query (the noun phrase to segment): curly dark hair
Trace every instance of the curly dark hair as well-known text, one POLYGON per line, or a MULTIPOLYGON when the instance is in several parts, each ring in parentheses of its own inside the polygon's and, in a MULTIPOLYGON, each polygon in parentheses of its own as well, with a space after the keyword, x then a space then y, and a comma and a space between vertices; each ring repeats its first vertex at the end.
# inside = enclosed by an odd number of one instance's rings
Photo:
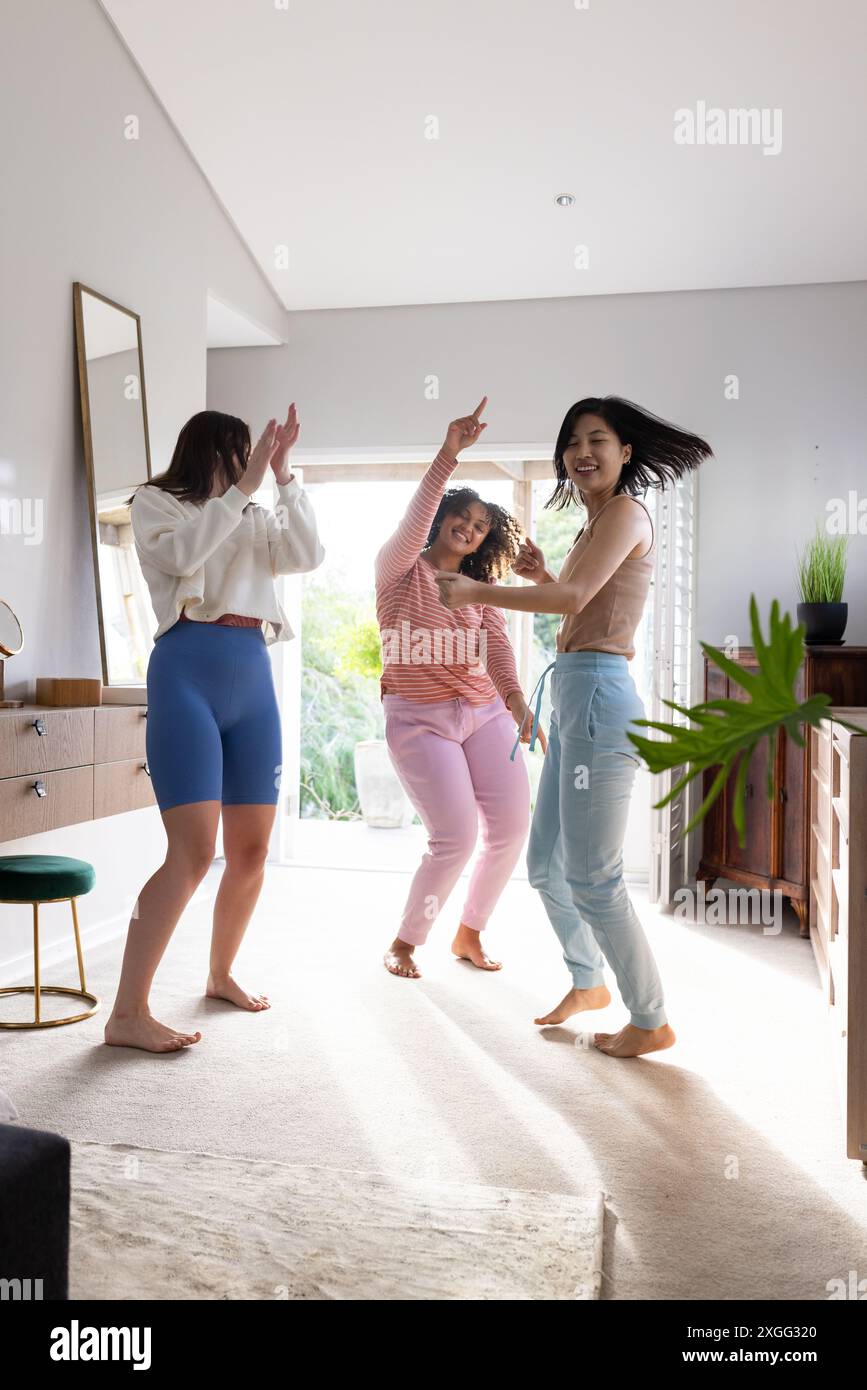
MULTIPOLYGON (((164 472, 142 485, 157 487, 182 499, 198 503, 210 499, 214 480, 217 476, 229 486, 238 481, 245 471, 251 450, 250 429, 242 419, 217 411, 207 410, 198 413, 189 419, 180 431, 169 466, 164 472), (233 455, 237 456, 239 467, 233 463, 233 455)), ((127 501, 132 502, 135 493, 127 501)))
POLYGON ((554 465, 557 482, 554 491, 544 506, 561 509, 580 499, 580 491, 566 473, 563 456, 569 444, 576 420, 583 414, 595 414, 604 419, 623 445, 632 444, 632 454, 622 470, 614 493, 633 496, 652 488, 661 490, 714 454, 711 447, 699 436, 686 432, 625 399, 613 394, 600 398, 590 397, 580 400, 568 410, 559 431, 554 452, 554 465))
POLYGON ((447 516, 460 515, 470 502, 480 502, 486 508, 491 526, 477 550, 463 558, 459 566, 459 573, 483 582, 493 582, 506 576, 516 556, 523 537, 523 530, 515 518, 502 507, 485 501, 472 489, 465 487, 446 489, 437 509, 422 553, 432 545, 438 534, 443 521, 447 516))

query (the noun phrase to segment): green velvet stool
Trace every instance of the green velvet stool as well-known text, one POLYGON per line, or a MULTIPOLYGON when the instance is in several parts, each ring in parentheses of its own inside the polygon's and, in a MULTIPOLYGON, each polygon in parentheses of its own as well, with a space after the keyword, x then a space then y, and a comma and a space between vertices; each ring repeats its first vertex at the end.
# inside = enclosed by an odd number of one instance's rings
POLYGON ((0 1022, 0 1028, 9 1029, 46 1028, 83 1020, 96 1012, 100 1002, 98 998, 87 991, 77 915, 76 898, 90 891, 95 882, 95 871, 89 863, 71 857, 48 855, 0 856, 0 903, 31 903, 33 911, 34 985, 0 989, 0 995, 34 994, 34 1020, 30 1022, 0 1022), (39 941, 39 908, 42 903, 70 901, 81 989, 41 985, 40 976, 39 941), (46 993, 70 995, 84 999, 92 1006, 84 1012, 61 1018, 43 1019, 41 1015, 41 995, 46 993))

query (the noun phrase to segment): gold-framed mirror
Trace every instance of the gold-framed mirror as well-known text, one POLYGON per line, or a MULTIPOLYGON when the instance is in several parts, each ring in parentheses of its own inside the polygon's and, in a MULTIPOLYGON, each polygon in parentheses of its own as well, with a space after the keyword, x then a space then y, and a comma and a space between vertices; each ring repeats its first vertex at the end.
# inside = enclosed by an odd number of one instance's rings
POLYGON ((140 315, 77 281, 72 288, 84 451, 87 472, 101 660, 104 687, 144 687, 155 621, 133 541, 128 500, 136 487, 151 478, 151 466, 140 315))
POLYGON ((23 630, 20 621, 6 600, 0 600, 0 708, 21 707, 23 700, 6 700, 5 695, 5 665, 6 659, 17 654, 22 650, 24 643, 23 630))

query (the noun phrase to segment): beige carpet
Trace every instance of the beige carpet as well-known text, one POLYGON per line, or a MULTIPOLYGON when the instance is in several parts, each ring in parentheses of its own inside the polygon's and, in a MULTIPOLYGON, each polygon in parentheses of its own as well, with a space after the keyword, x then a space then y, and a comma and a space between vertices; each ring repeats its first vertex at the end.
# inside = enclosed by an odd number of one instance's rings
POLYGON ((72 1146, 71 1299, 424 1300, 588 1300, 600 1296, 603 1197, 588 1198, 349 1172, 329 1168, 81 1143, 72 1146))
MULTIPOLYGON (((679 1044, 657 1058, 622 1063, 581 1045, 578 1023, 540 1031, 531 1018, 559 1000, 569 980, 534 890, 516 879, 508 886, 489 937, 506 968, 493 976, 454 961, 447 950, 461 901, 456 892, 421 956, 422 981, 395 980, 381 967, 381 952, 393 933, 407 884, 402 874, 272 868, 236 971, 241 980, 273 997, 269 1013, 250 1015, 202 998, 210 923, 200 910, 182 921, 157 977, 153 1010, 172 1025, 201 1028, 204 1042, 181 1054, 161 1058, 102 1046, 102 1017, 63 1029, 0 1036, 0 1081, 18 1108, 21 1123, 61 1131, 74 1139, 209 1154, 572 1196, 606 1195, 602 1298, 823 1299, 830 1279, 867 1271, 867 1188, 862 1164, 845 1159, 824 1014, 810 948, 791 919, 780 937, 763 936, 760 926, 688 926, 644 909, 679 1044)), ((111 1001, 122 951, 122 943, 90 953, 91 987, 111 1001)), ((625 1018, 617 1000, 588 1026, 611 1031, 625 1018)))

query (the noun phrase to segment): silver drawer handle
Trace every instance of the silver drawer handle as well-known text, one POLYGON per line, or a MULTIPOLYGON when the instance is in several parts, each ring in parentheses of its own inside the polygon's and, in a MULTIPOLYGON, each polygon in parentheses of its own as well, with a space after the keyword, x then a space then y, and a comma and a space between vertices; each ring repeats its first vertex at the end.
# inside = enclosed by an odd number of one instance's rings
POLYGON ((146 772, 149 777, 151 777, 151 773, 147 762, 145 761, 141 766, 144 771, 146 772))
POLYGON ((44 784, 41 780, 37 780, 33 785, 33 789, 39 797, 45 797, 47 794, 44 784))
POLYGON ((33 721, 33 726, 36 730, 39 736, 44 736, 45 732, 46 732, 44 722, 41 718, 38 718, 33 721))

